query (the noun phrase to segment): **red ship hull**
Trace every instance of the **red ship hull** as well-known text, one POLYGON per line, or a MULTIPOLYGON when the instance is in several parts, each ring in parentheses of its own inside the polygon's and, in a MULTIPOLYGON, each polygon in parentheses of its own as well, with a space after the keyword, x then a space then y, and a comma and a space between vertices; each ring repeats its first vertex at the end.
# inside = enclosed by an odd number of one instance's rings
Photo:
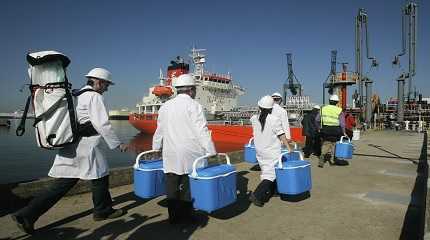
MULTIPOLYGON (((252 129, 251 125, 234 125, 215 123, 211 123, 209 120, 208 127, 211 131, 211 135, 214 142, 218 145, 231 144, 243 146, 244 144, 248 143, 249 139, 253 136, 252 129)), ((156 121, 156 115, 143 115, 145 116, 131 114, 129 117, 129 123, 137 129, 142 132, 148 134, 154 134, 157 126, 156 121)), ((292 140, 298 142, 303 143, 305 139, 302 133, 302 128, 293 127, 290 128, 292 140)))

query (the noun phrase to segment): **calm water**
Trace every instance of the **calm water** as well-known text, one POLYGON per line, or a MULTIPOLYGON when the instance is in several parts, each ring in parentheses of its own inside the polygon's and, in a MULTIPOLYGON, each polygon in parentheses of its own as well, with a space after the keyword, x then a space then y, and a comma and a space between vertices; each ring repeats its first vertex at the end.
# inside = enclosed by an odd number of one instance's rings
MULTIPOLYGON (((49 170, 53 162, 57 150, 48 150, 37 147, 33 125, 33 119, 27 120, 26 133, 21 137, 16 136, 15 129, 19 123, 19 119, 11 120, 12 124, 10 128, 0 127, 0 184, 7 183, 25 181, 46 177, 49 170)), ((133 166, 137 153, 151 149, 152 141, 152 135, 146 135, 141 133, 129 124, 128 121, 120 120, 112 120, 111 122, 115 131, 122 142, 129 143, 131 147, 130 152, 122 153, 118 150, 109 150, 105 144, 103 144, 110 168, 133 166)), ((243 144, 221 143, 215 143, 218 152, 226 152, 240 150, 243 148, 243 144)))
MULTIPOLYGON (((29 119, 27 123, 25 135, 21 137, 16 136, 15 131, 16 127, 19 123, 19 120, 11 120, 12 123, 11 128, 0 127, 0 183, 6 183, 22 181, 26 181, 43 177, 46 177, 49 170, 53 162, 56 151, 38 148, 37 145, 33 126, 32 128, 33 119, 29 119)), ((118 150, 109 150, 105 144, 104 145, 110 168, 132 166, 135 160, 136 152, 150 149, 152 138, 151 136, 141 134, 126 121, 116 121, 111 121, 115 131, 123 142, 132 143, 132 150, 123 154, 118 150)))

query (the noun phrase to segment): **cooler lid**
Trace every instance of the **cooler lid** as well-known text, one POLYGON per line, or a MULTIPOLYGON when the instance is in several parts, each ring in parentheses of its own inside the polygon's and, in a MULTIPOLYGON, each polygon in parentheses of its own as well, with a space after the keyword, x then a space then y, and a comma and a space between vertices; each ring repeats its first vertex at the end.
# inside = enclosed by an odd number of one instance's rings
POLYGON ((160 159, 156 159, 158 160, 143 160, 139 161, 139 169, 144 169, 148 170, 153 169, 162 169, 163 167, 163 161, 160 159))
POLYGON ((234 166, 232 165, 225 164, 222 164, 218 165, 211 166, 204 168, 200 168, 196 169, 198 178, 199 177, 214 177, 235 171, 236 170, 234 166))

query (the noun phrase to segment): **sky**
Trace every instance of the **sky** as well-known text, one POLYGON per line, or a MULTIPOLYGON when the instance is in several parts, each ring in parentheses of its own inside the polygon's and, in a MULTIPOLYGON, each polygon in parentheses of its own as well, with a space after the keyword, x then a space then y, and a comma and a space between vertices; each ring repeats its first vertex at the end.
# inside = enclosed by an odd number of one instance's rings
MULTIPOLYGON (((392 67, 392 58, 401 51, 401 8, 406 4, 405 0, 328 0, 236 1, 228 0, 206 1, 181 1, 159 0, 129 1, 41 0, 37 1, 7 0, 1 2, 0 15, 0 113, 22 109, 29 92, 27 88, 20 92, 23 85, 29 83, 25 56, 29 51, 56 50, 65 54, 72 60, 67 71, 74 88, 79 88, 86 82, 84 75, 93 67, 104 67, 111 71, 116 84, 104 95, 110 109, 127 108, 134 110, 135 105, 148 92, 148 88, 157 83, 160 68, 165 72, 170 61, 177 55, 186 57, 193 46, 207 49, 207 70, 220 73, 230 72, 236 82, 246 89, 246 94, 240 98, 240 105, 255 105, 260 97, 282 89, 282 85, 287 78, 286 52, 292 52, 294 73, 302 84, 305 94, 310 96, 314 103, 322 102, 322 85, 330 72, 330 50, 338 50, 337 62, 348 62, 350 71, 355 71, 355 32, 354 21, 359 8, 365 8, 368 14, 368 27, 370 54, 376 57, 380 64, 378 68, 369 70, 370 62, 364 61, 365 71, 374 82, 374 90, 383 100, 397 93, 396 78, 407 65, 408 58, 401 58, 402 67, 392 67)), ((430 96, 430 85, 427 78, 430 74, 430 66, 428 58, 430 51, 430 1, 418 0, 418 19, 417 64, 414 85, 425 96, 430 96)), ((347 91, 354 91, 354 86, 347 91)))

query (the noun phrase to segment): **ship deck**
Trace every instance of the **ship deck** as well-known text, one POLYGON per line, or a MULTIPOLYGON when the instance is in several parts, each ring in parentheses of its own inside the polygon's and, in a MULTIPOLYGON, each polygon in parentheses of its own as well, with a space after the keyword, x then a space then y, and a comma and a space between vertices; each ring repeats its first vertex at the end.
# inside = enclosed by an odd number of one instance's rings
MULTIPOLYGON (((313 186, 310 198, 295 202, 282 200, 278 197, 273 197, 262 209, 250 204, 247 199, 247 191, 255 189, 259 181, 259 171, 253 171, 250 165, 240 161, 236 163, 239 195, 237 203, 211 214, 198 213, 200 224, 191 226, 184 230, 177 226, 168 225, 166 203, 163 196, 147 201, 137 199, 134 195, 132 184, 111 189, 115 206, 128 210, 127 215, 120 219, 98 222, 92 221, 91 208, 91 194, 76 195, 64 198, 53 208, 39 219, 36 226, 40 231, 32 237, 25 236, 17 230, 4 209, 0 219, 0 239, 150 239, 369 239, 412 239, 419 225, 417 216, 421 215, 419 191, 423 179, 417 173, 418 169, 426 174, 428 169, 427 161, 422 161, 418 165, 423 141, 423 134, 408 132, 380 131, 369 131, 362 134, 361 139, 355 143, 356 149, 349 166, 326 166, 322 169, 317 167, 317 158, 311 157, 313 186)), ((425 175, 425 187, 429 176, 425 175)))

